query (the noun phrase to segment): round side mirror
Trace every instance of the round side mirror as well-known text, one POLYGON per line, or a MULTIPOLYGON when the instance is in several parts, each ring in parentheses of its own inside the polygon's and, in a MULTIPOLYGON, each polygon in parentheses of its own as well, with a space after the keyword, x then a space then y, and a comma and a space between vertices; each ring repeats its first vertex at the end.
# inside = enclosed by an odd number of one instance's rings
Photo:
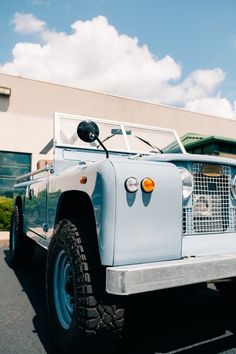
POLYGON ((80 122, 77 128, 77 133, 80 139, 84 141, 85 142, 90 142, 90 143, 94 141, 98 138, 99 134, 99 129, 96 123, 92 121, 86 120, 80 122))

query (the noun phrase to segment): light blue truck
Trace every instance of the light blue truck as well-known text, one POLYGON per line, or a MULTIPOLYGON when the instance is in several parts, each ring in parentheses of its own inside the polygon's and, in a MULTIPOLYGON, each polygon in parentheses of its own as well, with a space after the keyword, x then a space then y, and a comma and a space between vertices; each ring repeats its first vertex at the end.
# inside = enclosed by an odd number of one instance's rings
POLYGON ((39 169, 18 178, 14 188, 14 207, 10 235, 11 260, 14 267, 27 265, 32 258, 35 242, 47 250, 46 290, 48 310, 53 336, 61 352, 96 353, 112 353, 112 349, 122 337, 125 315, 125 298, 132 295, 191 284, 214 282, 233 281, 236 274, 236 160, 219 157, 187 154, 175 130, 56 113, 54 120, 53 160, 40 161, 39 169))

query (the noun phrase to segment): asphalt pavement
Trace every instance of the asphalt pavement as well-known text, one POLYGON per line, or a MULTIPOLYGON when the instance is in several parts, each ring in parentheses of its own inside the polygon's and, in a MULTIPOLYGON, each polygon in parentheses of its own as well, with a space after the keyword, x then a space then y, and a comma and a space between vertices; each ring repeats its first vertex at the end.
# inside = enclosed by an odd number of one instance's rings
MULTIPOLYGON (((180 353, 185 354, 189 353, 200 354, 229 354, 236 353, 236 338, 234 334, 236 326, 236 306, 234 300, 226 302, 222 295, 213 287, 209 288, 200 287, 184 287, 168 291, 162 291, 146 296, 137 296, 130 298, 127 306, 126 331, 126 337, 122 354, 135 354, 180 353)), ((43 250, 37 251, 33 264, 24 271, 20 270, 14 271, 9 264, 9 251, 5 246, 0 248, 0 354, 37 354, 45 353, 56 354, 57 350, 51 339, 46 309, 45 288, 45 269, 46 255, 43 250)))
POLYGON ((51 340, 47 316, 44 279, 45 267, 45 255, 42 251, 40 255, 36 255, 33 265, 24 271, 14 271, 9 264, 9 252, 7 247, 1 247, 0 250, 0 353, 21 354, 55 353, 57 352, 51 340))

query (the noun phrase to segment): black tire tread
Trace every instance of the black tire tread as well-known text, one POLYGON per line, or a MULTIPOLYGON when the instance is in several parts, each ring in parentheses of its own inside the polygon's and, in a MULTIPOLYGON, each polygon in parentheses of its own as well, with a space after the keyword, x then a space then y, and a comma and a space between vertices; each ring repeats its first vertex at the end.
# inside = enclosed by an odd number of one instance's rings
MULTIPOLYGON (((75 349, 80 349, 82 353, 93 353, 95 346, 97 352, 103 341, 114 343, 120 342, 124 321, 124 309, 119 305, 111 303, 116 299, 105 294, 105 282, 104 271, 101 266, 97 247, 92 246, 87 236, 93 232, 93 228, 87 221, 69 220, 62 220, 57 226, 53 237, 50 244, 48 258, 53 257, 53 252, 55 245, 61 244, 61 247, 66 248, 70 257, 76 279, 76 284, 80 284, 75 288, 77 302, 76 306, 79 315, 74 319, 75 331, 73 341, 75 349)), ((108 353, 112 353, 111 346, 108 353)), ((103 347, 103 354, 105 352, 103 347)))
POLYGON ((23 218, 22 213, 19 207, 20 206, 15 205, 12 215, 11 219, 10 234, 10 238, 9 243, 11 258, 10 256, 11 263, 13 267, 23 267, 31 263, 34 251, 34 245, 33 241, 28 238, 23 232, 23 218), (13 248, 12 242, 13 234, 13 227, 15 227, 16 239, 14 251, 13 248))

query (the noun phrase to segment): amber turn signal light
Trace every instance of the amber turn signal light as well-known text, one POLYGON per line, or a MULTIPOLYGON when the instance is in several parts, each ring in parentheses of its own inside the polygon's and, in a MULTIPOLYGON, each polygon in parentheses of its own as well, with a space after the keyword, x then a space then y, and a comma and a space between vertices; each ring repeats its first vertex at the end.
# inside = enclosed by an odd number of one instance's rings
POLYGON ((152 192, 154 190, 155 186, 155 182, 150 178, 144 178, 141 183, 142 190, 148 193, 152 192))
POLYGON ((81 176, 80 179, 80 183, 82 184, 86 184, 87 182, 87 177, 85 176, 81 176))

